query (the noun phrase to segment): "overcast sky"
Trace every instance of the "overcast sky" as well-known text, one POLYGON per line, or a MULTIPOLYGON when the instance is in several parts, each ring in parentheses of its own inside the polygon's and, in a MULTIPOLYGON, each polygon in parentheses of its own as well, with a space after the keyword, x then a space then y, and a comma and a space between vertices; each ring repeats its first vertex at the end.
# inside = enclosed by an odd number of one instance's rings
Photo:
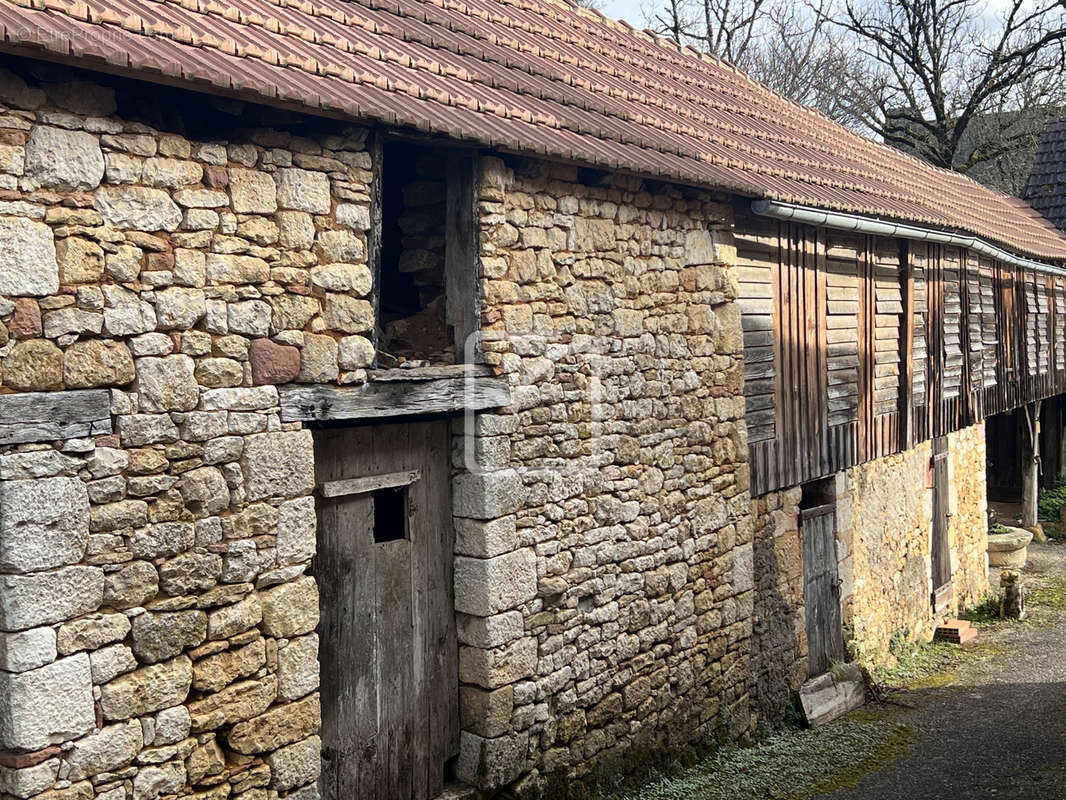
POLYGON ((624 19, 636 28, 643 28, 643 15, 640 9, 646 4, 647 0, 606 0, 604 7, 604 13, 608 16, 615 19, 624 19))

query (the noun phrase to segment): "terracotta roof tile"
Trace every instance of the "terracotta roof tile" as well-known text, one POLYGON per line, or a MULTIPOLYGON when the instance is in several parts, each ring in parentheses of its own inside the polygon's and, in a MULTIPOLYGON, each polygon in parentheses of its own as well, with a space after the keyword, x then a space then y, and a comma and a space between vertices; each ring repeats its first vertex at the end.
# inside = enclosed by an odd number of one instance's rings
POLYGON ((573 160, 760 197, 903 220, 977 234, 1037 258, 1066 261, 1066 239, 1034 211, 959 175, 936 169, 892 149, 854 135, 825 118, 784 99, 717 60, 556 0, 77 0, 0 0, 3 48, 32 55, 41 49, 91 65, 95 59, 148 80, 168 78, 261 101, 295 104, 310 111, 403 125, 507 149, 573 160))

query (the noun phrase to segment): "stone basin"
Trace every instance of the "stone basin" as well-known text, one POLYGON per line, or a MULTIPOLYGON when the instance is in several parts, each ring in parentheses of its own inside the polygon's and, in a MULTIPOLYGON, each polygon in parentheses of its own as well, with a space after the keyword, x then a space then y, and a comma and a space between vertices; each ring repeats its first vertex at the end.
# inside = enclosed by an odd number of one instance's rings
POLYGON ((1016 568, 1024 567, 1027 560, 1027 547, 1034 537, 1031 532, 1020 528, 1008 527, 1006 532, 989 534, 987 547, 989 566, 1016 568))

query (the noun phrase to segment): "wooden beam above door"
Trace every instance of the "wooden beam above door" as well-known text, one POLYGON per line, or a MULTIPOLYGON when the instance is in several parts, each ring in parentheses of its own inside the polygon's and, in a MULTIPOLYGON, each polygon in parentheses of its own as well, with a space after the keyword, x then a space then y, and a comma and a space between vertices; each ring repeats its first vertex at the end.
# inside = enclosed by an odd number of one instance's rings
POLYGON ((305 421, 338 421, 374 419, 483 410, 511 405, 510 391, 505 379, 471 373, 431 378, 419 375, 406 380, 396 374, 400 370, 389 370, 390 374, 379 381, 372 377, 367 383, 356 387, 340 387, 324 385, 290 385, 279 387, 282 420, 286 422, 305 421))

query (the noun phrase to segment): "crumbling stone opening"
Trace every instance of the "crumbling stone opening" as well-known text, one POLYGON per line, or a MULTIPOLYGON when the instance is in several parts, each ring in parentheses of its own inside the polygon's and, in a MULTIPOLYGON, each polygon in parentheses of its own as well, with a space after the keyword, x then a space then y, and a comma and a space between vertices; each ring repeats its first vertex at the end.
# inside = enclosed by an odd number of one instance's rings
POLYGON ((380 316, 379 356, 383 368, 423 361, 433 364, 455 364, 455 348, 446 321, 446 174, 447 154, 439 150, 402 142, 390 142, 383 147, 382 184, 383 213, 381 235, 380 316))

